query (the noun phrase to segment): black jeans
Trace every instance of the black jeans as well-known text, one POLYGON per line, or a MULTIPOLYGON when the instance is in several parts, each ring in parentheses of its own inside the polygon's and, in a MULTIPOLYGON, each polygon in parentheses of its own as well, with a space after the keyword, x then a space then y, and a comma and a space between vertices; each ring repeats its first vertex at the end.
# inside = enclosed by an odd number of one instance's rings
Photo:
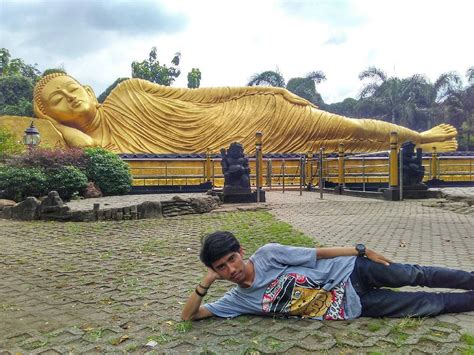
POLYGON ((366 258, 358 257, 354 269, 350 277, 353 285, 360 298, 362 306, 362 316, 369 317, 395 317, 418 316, 433 316, 445 313, 453 313, 474 311, 474 272, 469 272, 439 267, 426 267, 415 265, 393 263, 388 266, 373 262, 366 258), (397 290, 385 289, 381 287, 398 288, 404 286, 420 286, 438 288, 451 288, 472 290, 467 292, 435 293, 437 292, 402 292, 397 290))

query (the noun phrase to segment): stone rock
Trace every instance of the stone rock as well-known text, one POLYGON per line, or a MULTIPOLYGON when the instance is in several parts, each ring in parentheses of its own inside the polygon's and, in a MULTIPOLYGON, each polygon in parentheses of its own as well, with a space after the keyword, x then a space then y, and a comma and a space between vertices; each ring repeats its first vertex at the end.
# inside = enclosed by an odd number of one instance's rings
POLYGON ((38 211, 39 219, 45 219, 49 220, 54 219, 59 219, 61 220, 68 219, 68 213, 70 209, 67 205, 64 204, 57 191, 50 191, 47 197, 42 201, 40 207, 39 205, 38 211))
POLYGON ((84 194, 85 198, 99 198, 103 196, 102 192, 101 192, 100 188, 95 185, 94 182, 88 182, 86 189, 84 194))
POLYGON ((155 201, 146 201, 138 205, 137 209, 141 219, 151 218, 162 217, 162 207, 161 202, 155 201))
POLYGON ((176 202, 181 202, 183 204, 192 202, 190 198, 184 198, 180 196, 176 196, 172 197, 171 201, 176 202))
POLYGON ((191 206, 196 213, 202 213, 209 212, 219 207, 220 201, 220 199, 216 196, 208 196, 210 197, 192 198, 191 199, 191 206))
POLYGON ((4 207, 10 206, 10 207, 15 205, 16 203, 15 201, 6 199, 0 199, 0 211, 2 211, 4 207))
POLYGON ((38 219, 38 215, 37 211, 39 206, 40 206, 40 202, 34 197, 28 197, 23 201, 10 208, 10 218, 14 219, 25 220, 33 220, 38 219))

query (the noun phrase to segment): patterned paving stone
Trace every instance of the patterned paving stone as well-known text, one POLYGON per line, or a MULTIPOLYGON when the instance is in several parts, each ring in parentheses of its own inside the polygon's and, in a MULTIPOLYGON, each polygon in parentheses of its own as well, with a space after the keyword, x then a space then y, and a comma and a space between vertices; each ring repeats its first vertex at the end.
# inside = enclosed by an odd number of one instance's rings
MULTIPOLYGON (((261 219, 262 212, 241 211, 150 220, 88 223, 27 222, 0 220, 0 353, 170 353, 290 353, 300 354, 320 352, 333 353, 367 353, 371 351, 402 353, 443 353, 460 352, 468 346, 460 339, 463 332, 474 333, 474 314, 449 315, 420 321, 361 319, 349 322, 321 322, 293 319, 279 319, 245 316, 231 320, 210 319, 190 324, 179 321, 182 304, 205 272, 197 257, 202 235, 218 229, 240 230, 245 223, 250 230, 265 235, 269 216, 261 219), (151 348, 145 345, 152 339, 157 345, 151 348)), ((327 245, 351 245, 359 240, 399 261, 427 263, 474 270, 473 215, 425 205, 423 201, 405 201, 397 203, 342 196, 326 195, 324 200, 319 200, 319 194, 270 191, 267 195, 266 207, 275 218, 288 223, 314 239, 315 243, 327 245)), ((213 300, 223 294, 230 284, 221 282, 214 286, 206 299, 213 300)))

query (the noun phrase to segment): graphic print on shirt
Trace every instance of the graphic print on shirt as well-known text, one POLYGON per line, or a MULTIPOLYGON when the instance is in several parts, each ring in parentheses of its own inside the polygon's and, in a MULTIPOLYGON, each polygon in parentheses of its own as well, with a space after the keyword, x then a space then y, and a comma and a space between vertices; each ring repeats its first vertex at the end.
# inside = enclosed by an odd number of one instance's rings
POLYGON ((268 313, 275 313, 313 318, 318 318, 332 320, 340 320, 345 319, 345 314, 343 304, 345 289, 347 283, 342 283, 338 285, 330 291, 322 290, 321 285, 306 276, 294 273, 290 273, 281 276, 273 281, 267 288, 264 293, 262 303, 262 311, 268 313))

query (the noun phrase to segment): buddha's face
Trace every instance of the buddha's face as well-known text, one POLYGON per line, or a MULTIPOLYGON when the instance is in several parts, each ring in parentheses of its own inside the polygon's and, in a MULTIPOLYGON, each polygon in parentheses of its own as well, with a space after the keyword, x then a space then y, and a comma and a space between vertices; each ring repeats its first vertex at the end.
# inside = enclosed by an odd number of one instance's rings
POLYGON ((92 90, 84 88, 75 80, 68 76, 60 76, 50 80, 44 87, 41 94, 41 98, 45 112, 48 116, 66 125, 74 126, 88 122, 93 119, 96 113, 96 101, 92 90))

